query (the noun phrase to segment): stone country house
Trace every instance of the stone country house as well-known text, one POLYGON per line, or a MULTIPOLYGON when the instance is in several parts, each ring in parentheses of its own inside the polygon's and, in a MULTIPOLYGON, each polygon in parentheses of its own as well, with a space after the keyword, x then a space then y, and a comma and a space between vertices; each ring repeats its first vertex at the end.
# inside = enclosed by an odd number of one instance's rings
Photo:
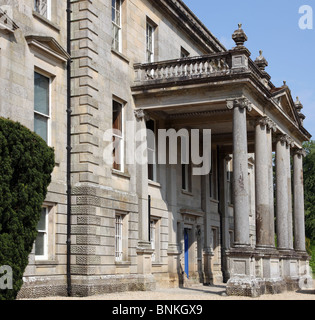
MULTIPOLYGON (((302 162, 304 154, 302 143, 312 138, 303 125, 302 105, 298 98, 294 103, 288 85, 275 86, 265 69, 268 64, 262 53, 254 60, 245 44, 247 38, 241 24, 232 35, 236 45, 232 50, 227 50, 181 0, 0 0, 0 116, 18 121, 40 135, 55 150, 56 164, 38 228, 38 235, 24 275, 24 284, 18 297, 38 297, 60 295, 87 296, 116 291, 139 290, 153 290, 157 287, 188 286, 195 283, 212 284, 226 282, 228 294, 252 296, 298 289, 301 282, 310 281, 309 258, 305 249, 305 240, 302 162), (193 175, 194 164, 190 163, 140 163, 133 161, 139 141, 132 144, 129 138, 132 132, 147 128, 157 132, 161 129, 211 130, 211 171, 206 175, 193 175), (120 160, 109 165, 105 158, 112 155, 105 133, 112 129, 116 146, 113 154, 120 160)), ((157 144, 144 139, 148 158, 157 158, 157 144)), ((173 154, 181 146, 179 138, 177 145, 167 153, 173 154)))

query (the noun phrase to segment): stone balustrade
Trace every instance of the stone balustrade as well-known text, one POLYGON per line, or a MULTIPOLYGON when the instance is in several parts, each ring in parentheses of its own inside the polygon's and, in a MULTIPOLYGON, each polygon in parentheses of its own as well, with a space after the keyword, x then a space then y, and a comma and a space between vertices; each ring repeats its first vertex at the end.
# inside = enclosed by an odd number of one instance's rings
POLYGON ((192 57, 151 63, 141 64, 134 64, 135 74, 135 84, 145 83, 149 82, 165 80, 169 81, 180 78, 184 80, 189 79, 204 78, 213 76, 228 75, 231 70, 231 66, 228 61, 229 55, 228 53, 220 54, 200 56, 198 57, 192 57))

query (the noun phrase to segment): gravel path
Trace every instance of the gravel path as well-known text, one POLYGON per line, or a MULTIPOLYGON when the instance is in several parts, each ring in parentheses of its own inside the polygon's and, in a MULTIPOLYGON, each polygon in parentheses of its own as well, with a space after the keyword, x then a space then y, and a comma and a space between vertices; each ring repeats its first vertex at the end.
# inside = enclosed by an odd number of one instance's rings
POLYGON ((265 295, 258 298, 234 297, 228 297, 225 293, 225 285, 212 286, 210 287, 200 285, 189 288, 163 289, 158 289, 153 292, 133 292, 115 293, 83 298, 72 298, 58 297, 39 299, 42 300, 116 300, 120 301, 133 300, 151 300, 155 301, 174 300, 180 301, 199 300, 315 300, 315 280, 314 282, 313 289, 307 290, 303 290, 296 292, 287 292, 276 295, 265 295))

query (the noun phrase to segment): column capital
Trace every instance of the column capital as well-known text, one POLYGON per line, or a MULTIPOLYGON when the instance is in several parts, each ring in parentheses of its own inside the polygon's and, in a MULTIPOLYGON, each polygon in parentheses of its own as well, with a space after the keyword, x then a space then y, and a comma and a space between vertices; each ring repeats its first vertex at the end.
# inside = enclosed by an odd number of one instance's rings
POLYGON ((257 118, 254 120, 254 125, 257 126, 267 126, 268 124, 268 120, 271 120, 268 117, 264 116, 257 118))
POLYGON ((256 118, 252 124, 255 126, 261 125, 262 126, 266 126, 268 130, 273 130, 271 131, 276 132, 277 130, 277 126, 275 122, 268 117, 266 116, 263 116, 256 118))
POLYGON ((139 121, 143 121, 141 120, 148 121, 150 119, 149 114, 148 116, 147 112, 142 109, 136 109, 135 111, 134 109, 134 114, 138 122, 139 121))
POLYGON ((273 133, 277 132, 277 126, 275 122, 269 118, 268 117, 268 121, 267 126, 268 130, 275 132, 273 133))
POLYGON ((305 149, 301 148, 302 149, 298 148, 294 148, 293 150, 293 154, 296 155, 303 157, 306 157, 307 153, 306 153, 305 149))
POLYGON ((277 134, 276 141, 278 142, 282 142, 286 144, 286 146, 293 148, 295 145, 293 140, 289 135, 285 134, 279 134, 278 136, 277 134))
POLYGON ((240 97, 242 98, 231 99, 227 99, 227 108, 231 110, 232 110, 235 108, 245 109, 249 112, 253 111, 252 110, 252 105, 250 101, 246 98, 244 97, 240 97))

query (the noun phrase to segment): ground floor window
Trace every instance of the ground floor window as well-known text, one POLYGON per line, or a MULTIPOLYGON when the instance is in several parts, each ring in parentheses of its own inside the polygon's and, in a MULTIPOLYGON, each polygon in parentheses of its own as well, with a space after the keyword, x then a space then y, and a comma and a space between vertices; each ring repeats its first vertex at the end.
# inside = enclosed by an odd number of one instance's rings
POLYGON ((120 262, 127 261, 128 259, 128 215, 124 213, 116 213, 115 218, 115 260, 116 262, 120 262))
POLYGON ((151 219, 150 224, 150 238, 151 246, 152 250, 154 250, 152 254, 152 263, 158 263, 160 260, 160 219, 151 219))
POLYGON ((38 233, 37 237, 35 241, 35 259, 40 260, 47 260, 48 258, 48 218, 49 208, 47 207, 43 207, 41 212, 41 216, 37 227, 38 233))

